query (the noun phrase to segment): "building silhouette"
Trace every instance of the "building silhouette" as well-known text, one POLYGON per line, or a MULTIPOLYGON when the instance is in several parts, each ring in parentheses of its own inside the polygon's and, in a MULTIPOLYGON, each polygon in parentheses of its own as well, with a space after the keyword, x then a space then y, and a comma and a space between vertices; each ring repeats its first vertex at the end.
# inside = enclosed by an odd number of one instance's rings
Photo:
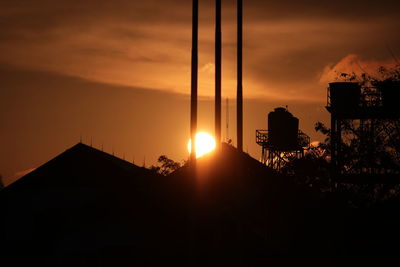
POLYGON ((339 266, 370 262, 375 259, 382 263, 386 259, 392 259, 397 248, 390 240, 399 237, 397 207, 381 209, 352 209, 345 206, 334 197, 323 197, 313 188, 298 184, 288 177, 278 174, 258 161, 230 145, 222 143, 220 151, 199 158, 196 165, 185 165, 167 177, 158 175, 150 171, 83 144, 76 145, 0 191, 0 205, 2 209, 2 219, 0 223, 0 248, 2 252, 2 266, 153 266, 158 265, 193 266, 236 266, 295 265, 320 266, 321 262, 326 266, 339 266))
POLYGON ((310 138, 299 129, 299 120, 290 113, 286 108, 278 107, 268 114, 268 130, 256 130, 256 143, 261 146, 262 151, 261 156, 261 162, 269 167, 278 171, 282 169, 289 160, 300 158, 304 156, 304 150, 308 148, 310 144, 310 138))
POLYGON ((400 127, 400 106, 398 102, 400 95, 400 82, 391 81, 378 82, 371 86, 363 85, 357 82, 336 82, 328 84, 327 109, 331 115, 331 149, 332 175, 335 182, 366 183, 399 183, 400 165, 400 159, 398 155, 400 140, 398 135, 400 127))

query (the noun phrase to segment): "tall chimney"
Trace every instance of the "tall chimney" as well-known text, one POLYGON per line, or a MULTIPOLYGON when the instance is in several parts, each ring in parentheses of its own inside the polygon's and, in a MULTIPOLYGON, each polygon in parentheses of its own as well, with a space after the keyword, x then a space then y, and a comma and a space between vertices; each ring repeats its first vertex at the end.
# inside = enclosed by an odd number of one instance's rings
POLYGON ((215 0, 216 7, 215 42, 215 135, 217 147, 221 146, 220 145, 221 139, 221 82, 221 52, 222 48, 221 33, 221 0, 215 0))
POLYGON ((191 95, 190 118, 190 127, 191 141, 192 139, 191 146, 191 151, 190 158, 191 162, 195 162, 196 158, 195 139, 196 134, 197 130, 197 96, 198 74, 198 0, 193 0, 192 28, 192 36, 191 71, 191 95))
POLYGON ((243 22, 243 0, 237 0, 237 147, 239 151, 243 151, 243 99, 242 76, 242 44, 243 38, 242 34, 243 22))

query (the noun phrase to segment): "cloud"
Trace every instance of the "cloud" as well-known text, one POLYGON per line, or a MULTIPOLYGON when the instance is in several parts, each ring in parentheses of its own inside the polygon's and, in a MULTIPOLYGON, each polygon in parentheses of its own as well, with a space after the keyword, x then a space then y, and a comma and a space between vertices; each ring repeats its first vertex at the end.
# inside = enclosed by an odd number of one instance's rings
POLYGON ((325 67, 320 77, 319 82, 322 84, 326 84, 330 82, 338 80, 341 73, 351 74, 353 73, 360 77, 364 72, 374 77, 379 77, 378 69, 381 67, 391 68, 395 67, 397 63, 395 59, 377 60, 372 59, 368 60, 362 58, 356 54, 349 54, 338 62, 330 66, 325 66, 325 67))
MULTIPOLYGON (((98 82, 128 86, 142 87, 189 94, 190 81, 191 1, 180 0, 116 1, 96 1, 92 0, 75 3, 64 0, 57 1, 40 0, 36 1, 8 1, 0 11, 0 23, 4 26, 0 36, 0 63, 36 70, 49 71, 83 78, 98 82)), ((338 1, 326 3, 314 0, 270 2, 272 1, 248 0, 244 7, 244 73, 245 97, 255 98, 259 97, 305 101, 315 101, 324 99, 319 77, 331 67, 333 62, 339 62, 346 54, 356 54, 364 58, 378 58, 382 60, 391 56, 382 47, 384 42, 396 49, 395 54, 400 54, 400 37, 395 33, 400 25, 397 15, 400 5, 394 1, 365 2, 359 1, 338 1)), ((213 96, 213 76, 211 72, 214 55, 214 1, 200 1, 199 53, 199 96, 213 96)), ((223 95, 235 96, 236 70, 236 18, 235 1, 224 1, 223 6, 223 61, 222 79, 223 95)))
POLYGON ((252 18, 258 19, 261 17, 273 19, 302 18, 307 17, 312 19, 315 18, 324 18, 329 17, 340 20, 346 19, 350 20, 367 19, 371 19, 379 17, 397 16, 399 9, 399 3, 395 0, 369 1, 357 0, 348 1, 344 0, 329 1, 307 0, 301 0, 297 1, 287 0, 276 1, 250 0, 245 2, 245 7, 249 9, 249 12, 258 15, 252 18))

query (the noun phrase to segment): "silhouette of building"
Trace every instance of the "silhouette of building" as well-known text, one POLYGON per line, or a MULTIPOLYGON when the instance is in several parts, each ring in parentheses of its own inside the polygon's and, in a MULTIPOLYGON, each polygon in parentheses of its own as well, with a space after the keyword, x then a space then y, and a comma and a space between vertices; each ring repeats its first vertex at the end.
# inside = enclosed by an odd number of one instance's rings
MULTIPOLYGON (((2 266, 156 266, 168 263, 178 266, 218 266, 247 266, 261 262, 282 262, 281 257, 276 253, 298 253, 291 245, 298 235, 286 235, 291 231, 297 231, 295 226, 305 219, 312 221, 313 213, 306 211, 318 202, 314 193, 286 179, 278 179, 272 171, 253 158, 231 146, 223 143, 219 152, 198 159, 196 166, 186 165, 168 177, 156 175, 147 169, 137 166, 91 147, 81 144, 76 145, 0 191, 0 205, 2 209, 2 219, 0 223, 0 247, 2 251, 2 266), (194 178, 192 168, 200 171, 194 178), (279 216, 284 211, 287 217, 279 216), (268 241, 262 238, 268 234, 268 241)), ((319 235, 308 235, 307 239, 318 244, 319 235)), ((316 248, 311 242, 307 248, 316 248)))
POLYGON ((79 143, 35 170, 0 191, 0 205, 2 209, 2 218, 0 222, 0 248, 2 252, 2 266, 129 266, 160 265, 173 257, 177 263, 181 257, 174 256, 178 250, 185 255, 189 253, 182 244, 187 244, 186 233, 181 225, 186 225, 185 212, 181 210, 185 205, 177 195, 175 187, 164 185, 167 181, 164 177, 86 145, 79 143), (174 213, 184 215, 175 217, 174 213))
POLYGON ((158 266, 163 265, 186 266, 278 266, 295 265, 318 266, 323 262, 325 266, 342 266, 351 259, 358 263, 370 260, 366 255, 380 259, 385 258, 392 259, 397 248, 391 240, 398 237, 397 206, 386 212, 342 210, 342 206, 321 198, 315 189, 295 183, 293 179, 286 179, 250 156, 223 142, 218 152, 205 155, 197 160, 196 166, 187 164, 167 177, 157 175, 147 170, 83 144, 77 144, 24 177, 0 191, 0 205, 2 209, 2 218, 0 222, 0 248, 2 252, 1 266, 158 266), (366 232, 374 227, 380 231, 366 232), (197 173, 194 177, 193 167, 197 173))
POLYGON ((355 82, 338 82, 330 83, 327 92, 327 109, 331 115, 331 151, 332 175, 336 182, 367 183, 398 183, 400 171, 399 153, 400 107, 399 103, 400 95, 400 82, 388 81, 377 83, 373 86, 365 86, 355 82))
POLYGON ((286 108, 279 107, 268 114, 268 130, 256 130, 256 143, 262 147, 261 161, 269 167, 279 171, 289 160, 296 158, 300 158, 304 156, 304 150, 309 147, 310 142, 310 138, 299 129, 299 120, 290 113, 286 108))

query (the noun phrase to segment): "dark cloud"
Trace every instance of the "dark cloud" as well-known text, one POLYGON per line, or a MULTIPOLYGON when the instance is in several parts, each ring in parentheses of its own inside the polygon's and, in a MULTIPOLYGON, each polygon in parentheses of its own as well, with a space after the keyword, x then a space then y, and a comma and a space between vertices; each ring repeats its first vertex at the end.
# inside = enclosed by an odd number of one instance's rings
POLYGON ((316 19, 324 18, 356 21, 357 20, 371 19, 381 17, 396 17, 400 10, 398 1, 392 0, 385 0, 381 1, 375 0, 370 1, 356 0, 348 1, 344 0, 328 1, 309 0, 291 1, 290 0, 276 1, 248 0, 250 1, 245 1, 245 6, 248 7, 248 14, 253 14, 249 18, 259 19, 262 18, 266 20, 273 19, 297 19, 301 18, 316 19))
MULTIPOLYGON (((190 58, 191 0, 107 1, 62 1, 39 0, 35 1, 1 1, 0 22, 2 29, 0 36, 0 47, 4 53, 0 57, 0 62, 28 68, 63 73, 103 82, 135 86, 145 86, 173 91, 186 92, 188 80, 188 69, 190 58)), ((245 82, 250 89, 248 96, 267 94, 277 95, 296 82, 299 93, 308 93, 310 88, 317 88, 319 77, 325 67, 336 63, 350 54, 357 54, 362 58, 385 61, 390 55, 387 46, 395 54, 400 55, 400 37, 397 33, 400 26, 398 18, 400 4, 396 1, 320 1, 312 0, 290 1, 272 1, 248 0, 244 2, 245 22, 245 82), (274 85, 267 88, 261 89, 263 84, 274 85), (305 88, 301 84, 311 84, 305 88)), ((236 37, 235 0, 227 0, 223 3, 224 85, 231 86, 235 78, 235 47, 236 37)), ((200 1, 200 67, 213 62, 214 0, 200 1)), ((212 92, 212 75, 203 75, 203 93, 212 92)), ((296 95, 287 95, 290 99, 296 95)))

